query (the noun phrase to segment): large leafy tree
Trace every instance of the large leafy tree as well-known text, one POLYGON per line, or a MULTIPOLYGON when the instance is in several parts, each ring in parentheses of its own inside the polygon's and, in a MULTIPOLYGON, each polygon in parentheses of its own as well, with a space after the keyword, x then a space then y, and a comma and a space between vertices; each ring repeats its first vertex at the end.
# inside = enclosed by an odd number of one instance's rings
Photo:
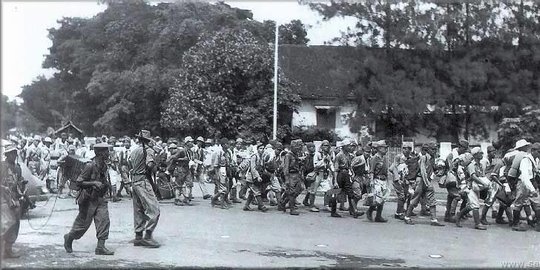
MULTIPOLYGON (((59 21, 60 27, 49 29, 49 37, 53 43, 43 64, 44 68, 53 68, 57 71, 51 79, 40 78, 23 89, 21 96, 33 115, 46 125, 60 126, 60 118, 71 119, 89 134, 131 134, 142 128, 150 129, 155 133, 165 134, 167 130, 160 126, 162 104, 169 96, 169 91, 181 70, 183 56, 199 39, 202 35, 225 29, 246 29, 267 42, 273 42, 273 29, 264 23, 253 20, 251 11, 233 8, 223 3, 212 4, 198 1, 184 1, 151 5, 142 0, 120 1, 103 1, 108 5, 106 10, 89 19, 77 18, 63 18, 59 21)), ((303 24, 299 22, 292 22, 290 27, 285 25, 281 30, 283 36, 289 36, 288 42, 303 44, 307 41, 303 24)))
MULTIPOLYGON (((272 129, 273 83, 273 51, 271 46, 262 39, 258 39, 247 30, 223 30, 222 31, 202 36, 197 44, 184 55, 180 73, 170 91, 170 99, 167 100, 161 123, 167 128, 183 133, 193 133, 209 136, 224 136, 231 137, 240 134, 252 136, 261 139, 269 136, 272 129)), ((278 104, 284 108, 292 109, 299 101, 298 95, 293 93, 286 78, 281 75, 278 104)))

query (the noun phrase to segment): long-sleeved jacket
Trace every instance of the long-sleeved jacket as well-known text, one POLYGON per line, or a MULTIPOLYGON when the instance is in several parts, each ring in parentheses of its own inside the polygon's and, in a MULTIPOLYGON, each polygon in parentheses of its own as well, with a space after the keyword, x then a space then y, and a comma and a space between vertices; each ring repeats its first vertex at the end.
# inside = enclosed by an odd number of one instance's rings
POLYGON ((334 167, 333 158, 330 152, 329 153, 321 152, 323 151, 319 151, 314 154, 313 160, 314 168, 315 172, 325 172, 330 173, 334 171, 334 167))

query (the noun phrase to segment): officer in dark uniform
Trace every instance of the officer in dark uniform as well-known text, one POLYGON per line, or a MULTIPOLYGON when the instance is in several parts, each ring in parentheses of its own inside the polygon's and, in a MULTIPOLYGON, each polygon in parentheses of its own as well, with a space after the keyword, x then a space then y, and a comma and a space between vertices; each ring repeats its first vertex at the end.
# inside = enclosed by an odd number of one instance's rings
POLYGON ((109 145, 105 143, 95 144, 93 149, 96 155, 92 161, 87 163, 82 172, 76 180, 76 184, 80 191, 77 201, 79 208, 79 212, 73 224, 71 231, 64 235, 64 247, 67 253, 73 253, 72 245, 73 240, 81 238, 88 229, 93 220, 96 227, 96 234, 98 241, 95 251, 95 255, 114 255, 114 253, 105 247, 105 242, 108 238, 110 224, 108 208, 108 203, 105 198, 107 192, 112 192, 108 176, 107 160, 109 157, 109 145))
POLYGON ((18 236, 20 224, 21 210, 20 201, 23 197, 21 190, 24 189, 24 185, 28 182, 23 179, 20 166, 17 162, 17 149, 15 145, 7 145, 4 154, 6 158, 2 165, 2 176, 0 197, 1 199, 1 228, 2 250, 3 248, 2 258, 16 258, 20 257, 13 252, 12 247, 18 236))

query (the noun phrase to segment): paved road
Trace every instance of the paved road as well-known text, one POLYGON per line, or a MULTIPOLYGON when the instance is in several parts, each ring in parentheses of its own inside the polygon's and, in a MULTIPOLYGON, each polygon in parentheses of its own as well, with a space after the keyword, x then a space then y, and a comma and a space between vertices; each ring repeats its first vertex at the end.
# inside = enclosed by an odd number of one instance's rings
MULTIPOLYGON (((410 226, 392 218, 388 224, 369 223, 365 218, 355 219, 347 215, 340 219, 330 218, 327 212, 311 213, 302 207, 300 216, 293 216, 279 212, 274 207, 267 213, 242 211, 240 204, 228 210, 210 207, 209 202, 198 198, 194 206, 178 207, 169 202, 161 203, 162 215, 154 237, 164 245, 158 249, 147 249, 133 246, 130 242, 133 238, 133 218, 131 200, 127 199, 117 203, 110 203, 111 228, 108 246, 117 252, 114 256, 94 256, 96 239, 93 225, 82 239, 74 242, 74 253, 68 255, 63 248, 63 234, 69 230, 78 210, 73 199, 57 200, 52 216, 46 226, 39 230, 33 230, 30 226, 37 228, 44 224, 54 203, 54 198, 44 206, 32 210, 30 223, 23 219, 20 235, 14 249, 26 255, 22 258, 3 261, 2 267, 30 268, 35 267, 152 267, 190 266, 209 267, 290 267, 294 266, 311 267, 497 267, 504 267, 507 263, 520 262, 540 268, 540 233, 533 231, 523 233, 510 231, 507 226, 491 225, 487 231, 474 231, 472 221, 466 221, 463 229, 449 223, 446 227, 429 227, 429 218, 417 218, 418 224, 410 226), (429 255, 442 255, 434 259, 429 255)), ((395 203, 389 203, 384 212, 385 217, 390 217, 395 209, 395 203)), ((445 209, 439 209, 440 216, 445 209)))

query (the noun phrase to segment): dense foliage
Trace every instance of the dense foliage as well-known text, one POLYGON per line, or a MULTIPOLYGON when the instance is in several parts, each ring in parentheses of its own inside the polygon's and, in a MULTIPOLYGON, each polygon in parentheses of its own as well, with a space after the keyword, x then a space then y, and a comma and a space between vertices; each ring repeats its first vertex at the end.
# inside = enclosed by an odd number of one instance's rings
MULTIPOLYGON (((53 68, 58 71, 49 79, 40 77, 31 84, 24 87, 21 96, 24 101, 24 109, 43 123, 43 129, 47 126, 59 127, 61 121, 72 120, 89 134, 132 134, 142 127, 163 135, 173 131, 168 129, 171 125, 162 127, 160 122, 165 103, 172 89, 185 90, 177 84, 187 76, 205 76, 193 74, 183 63, 183 58, 187 51, 203 39, 211 38, 223 31, 236 30, 245 30, 261 41, 251 45, 260 47, 253 50, 266 50, 274 38, 274 23, 254 21, 251 11, 233 8, 223 3, 212 4, 201 1, 151 4, 141 0, 129 1, 105 1, 108 9, 92 18, 64 18, 59 21, 60 27, 49 30, 49 37, 53 43, 43 64, 44 68, 53 68)), ((294 21, 280 27, 282 42, 304 45, 307 41, 305 28, 301 22, 294 21)), ((272 69, 265 69, 270 74, 258 74, 266 79, 273 74, 272 69)), ((269 87, 267 81, 257 87, 269 87)), ((259 89, 261 93, 270 89, 259 89)), ((268 63, 273 62, 271 56, 268 63)))
MULTIPOLYGON (((187 51, 183 58, 180 75, 170 91, 170 98, 166 104, 162 120, 163 126, 172 130, 178 130, 186 134, 197 134, 233 137, 239 134, 247 135, 251 133, 257 134, 259 140, 263 136, 270 137, 272 130, 273 83, 273 49, 263 40, 258 40, 249 32, 245 30, 223 31, 211 36, 202 36, 197 44, 187 51)), ((286 79, 281 75, 278 104, 282 106, 293 107, 299 103, 299 96, 291 91, 286 79)))
POLYGON ((537 70, 540 65, 540 1, 425 1, 414 0, 401 2, 385 1, 333 1, 327 4, 304 1, 327 19, 337 16, 350 16, 358 18, 356 26, 334 40, 341 44, 371 49, 370 53, 358 67, 357 83, 346 90, 354 94, 361 111, 353 121, 358 129, 360 125, 374 120, 381 124, 385 136, 410 135, 421 127, 429 128, 432 136, 439 138, 446 137, 456 142, 458 137, 487 136, 485 115, 500 120, 504 117, 513 117, 523 114, 523 106, 540 103, 540 75, 537 70), (436 109, 425 115, 427 103, 436 109))

